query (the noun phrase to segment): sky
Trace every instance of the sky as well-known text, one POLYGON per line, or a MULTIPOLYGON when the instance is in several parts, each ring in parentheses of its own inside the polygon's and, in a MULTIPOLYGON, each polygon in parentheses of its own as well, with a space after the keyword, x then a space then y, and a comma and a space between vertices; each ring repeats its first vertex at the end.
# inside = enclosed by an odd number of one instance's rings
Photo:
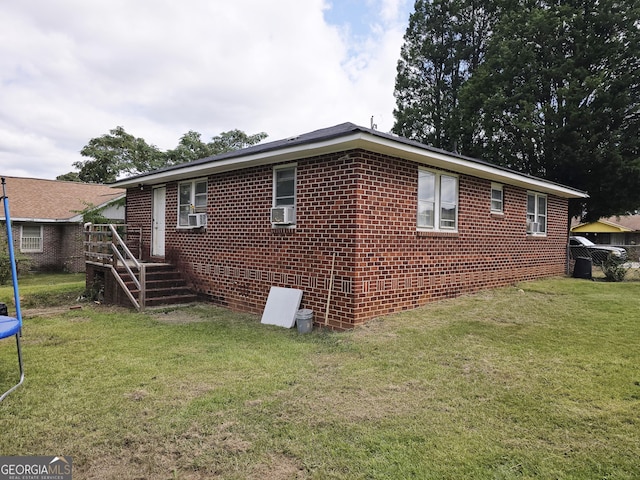
POLYGON ((183 134, 191 130, 200 132, 204 141, 229 130, 240 129, 249 134, 267 132, 268 142, 347 122, 369 127, 372 118, 378 129, 387 132, 392 128, 396 66, 414 0, 153 0, 22 0, 0 2, 0 175, 53 179, 59 175, 76 170, 72 163, 87 160, 78 153, 90 139, 103 135, 118 126, 163 150, 175 148, 183 134))

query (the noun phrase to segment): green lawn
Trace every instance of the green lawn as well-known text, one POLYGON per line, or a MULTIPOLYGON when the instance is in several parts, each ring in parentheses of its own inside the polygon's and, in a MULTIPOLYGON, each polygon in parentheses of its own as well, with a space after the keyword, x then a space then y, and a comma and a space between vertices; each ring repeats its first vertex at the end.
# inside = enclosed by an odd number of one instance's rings
MULTIPOLYGON (((564 278, 533 282, 433 304, 420 309, 378 319, 352 332, 336 333, 315 330, 309 335, 261 324, 258 317, 233 313, 208 305, 139 314, 124 309, 84 304, 82 309, 30 317, 26 307, 23 346, 26 369, 26 382, 0 405, 0 455, 72 455, 75 479, 283 479, 300 478, 323 479, 640 479, 640 282, 606 283, 564 278)), ((15 342, 0 342, 0 384, 9 385, 15 372, 15 342)), ((68 281, 64 294, 82 292, 82 281, 68 281)), ((12 290, 1 287, 0 298, 12 290)))

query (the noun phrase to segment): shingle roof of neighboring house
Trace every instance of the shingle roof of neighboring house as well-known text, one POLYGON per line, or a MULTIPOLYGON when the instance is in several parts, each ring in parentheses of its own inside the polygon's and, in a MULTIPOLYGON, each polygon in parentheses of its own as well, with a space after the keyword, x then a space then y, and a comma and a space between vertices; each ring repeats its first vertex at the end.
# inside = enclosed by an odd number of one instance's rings
POLYGON ((628 229, 632 231, 640 231, 640 215, 629 215, 625 216, 617 216, 601 219, 608 222, 628 229))
POLYGON ((608 232, 612 233, 621 232, 635 232, 640 231, 640 215, 628 215, 624 216, 616 216, 605 218, 600 218, 598 221, 586 223, 579 223, 576 221, 572 226, 572 231, 577 233, 584 232, 608 232))
MULTIPOLYGON (((125 190, 113 188, 107 185, 82 183, 18 177, 3 177, 6 181, 5 189, 8 200, 10 217, 14 221, 82 221, 78 214, 89 206, 101 207, 125 195, 125 190)), ((0 207, 0 219, 5 220, 4 209, 0 207)))
POLYGON ((257 145, 242 149, 138 175, 115 182, 113 186, 130 188, 140 185, 150 185, 200 176, 221 172, 285 161, 292 161, 313 156, 355 149, 362 149, 392 156, 397 156, 435 167, 445 168, 457 172, 554 194, 568 198, 584 198, 588 196, 585 192, 521 173, 483 161, 438 149, 421 143, 356 125, 352 123, 344 123, 335 126, 288 138, 257 145))

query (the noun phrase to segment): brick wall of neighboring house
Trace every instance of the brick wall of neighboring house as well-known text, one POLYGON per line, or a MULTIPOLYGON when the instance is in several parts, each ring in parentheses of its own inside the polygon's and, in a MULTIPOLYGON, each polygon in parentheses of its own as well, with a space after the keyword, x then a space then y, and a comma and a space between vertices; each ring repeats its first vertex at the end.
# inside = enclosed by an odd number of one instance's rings
POLYGON ((18 260, 26 257, 30 271, 57 271, 73 273, 85 272, 85 262, 84 258, 82 224, 42 224, 42 252, 21 252, 21 226, 25 224, 21 222, 12 222, 12 232, 14 243, 14 252, 18 260))
MULTIPOLYGON (((509 284, 517 281, 565 273, 567 201, 548 195, 549 235, 535 238, 526 236, 526 190, 504 185, 504 215, 490 214, 490 181, 459 175, 459 208, 458 233, 449 234, 416 231, 418 163, 358 150, 297 161, 296 229, 272 228, 269 219, 272 196, 273 166, 257 167, 208 177, 208 225, 206 230, 177 229, 177 182, 166 184, 166 259, 180 266, 198 292, 217 303, 234 309, 256 313, 262 312, 271 286, 299 288, 304 291, 302 307, 314 309, 316 323, 323 323, 333 258, 335 254, 334 280, 328 323, 333 329, 349 328, 377 316, 422 305, 432 300, 509 284)), ((151 190, 130 189, 127 193, 127 224, 149 225, 151 212, 151 190)), ((149 234, 143 238, 144 252, 149 252, 150 238, 149 234)))
POLYGON ((61 241, 61 258, 64 272, 74 273, 85 272, 84 243, 84 234, 83 225, 79 223, 72 224, 65 224, 61 229, 60 235, 61 241))

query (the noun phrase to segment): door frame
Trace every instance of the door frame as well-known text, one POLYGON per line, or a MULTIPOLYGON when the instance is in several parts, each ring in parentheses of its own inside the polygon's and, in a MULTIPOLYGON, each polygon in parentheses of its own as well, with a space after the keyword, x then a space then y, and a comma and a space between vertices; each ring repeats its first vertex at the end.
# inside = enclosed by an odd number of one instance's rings
POLYGON ((160 257, 164 258, 165 254, 166 224, 166 185, 159 185, 152 188, 152 201, 151 224, 151 249, 150 253, 152 257, 160 257))

